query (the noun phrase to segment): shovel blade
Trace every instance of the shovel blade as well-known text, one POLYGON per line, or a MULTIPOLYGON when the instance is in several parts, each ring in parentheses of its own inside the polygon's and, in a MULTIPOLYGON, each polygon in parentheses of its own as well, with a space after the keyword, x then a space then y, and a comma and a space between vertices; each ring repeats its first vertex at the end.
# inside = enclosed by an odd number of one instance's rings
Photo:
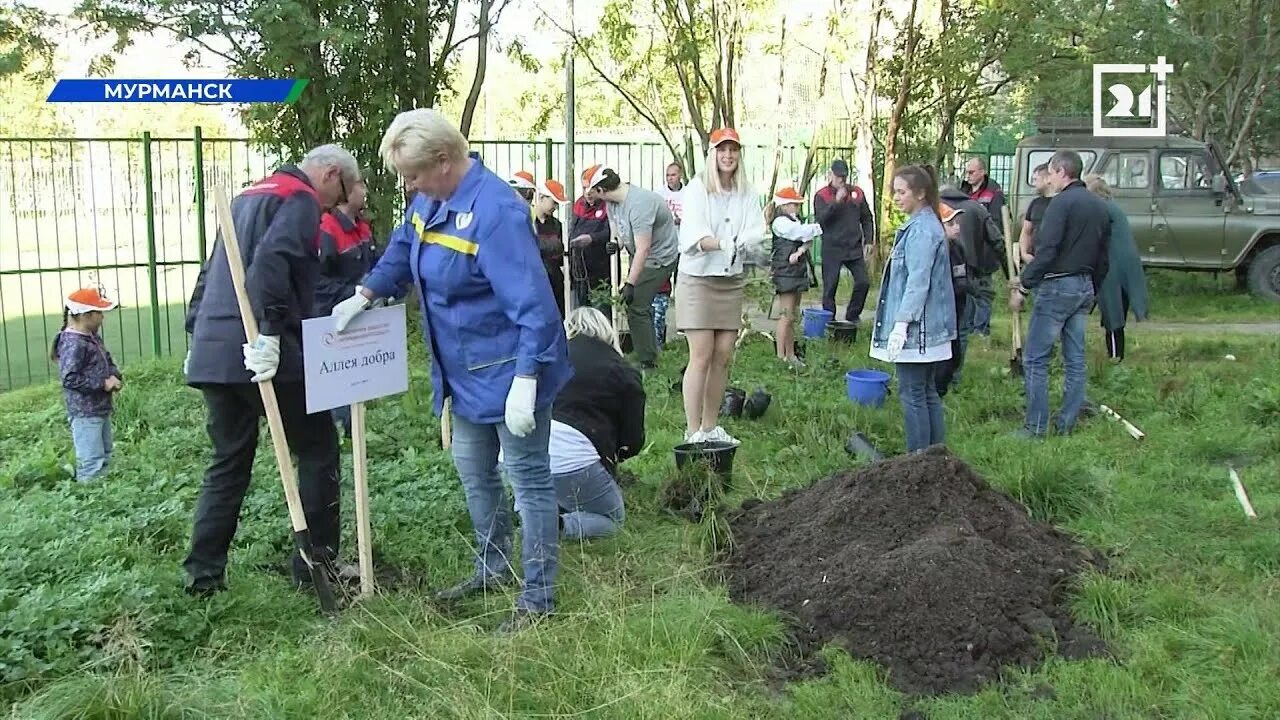
POLYGON ((852 455, 859 455, 865 457, 872 462, 878 462, 884 459, 884 457, 864 434, 855 430, 846 441, 846 451, 852 455))
POLYGON ((317 596, 322 613, 330 614, 336 612, 338 608, 338 604, 329 581, 324 563, 318 559, 313 547, 308 529, 294 532, 295 544, 303 560, 308 567, 312 584, 317 596))
POLYGON ((1023 363, 1022 350, 1018 349, 1010 360, 1010 369, 1013 376, 1018 377, 1024 377, 1024 372, 1023 363))

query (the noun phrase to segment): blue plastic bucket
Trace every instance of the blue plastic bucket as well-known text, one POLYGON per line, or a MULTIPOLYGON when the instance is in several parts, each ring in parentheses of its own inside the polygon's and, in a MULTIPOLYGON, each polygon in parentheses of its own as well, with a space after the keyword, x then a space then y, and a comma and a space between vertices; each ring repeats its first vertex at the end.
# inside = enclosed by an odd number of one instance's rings
POLYGON ((834 313, 821 308, 804 308, 801 313, 804 338, 821 338, 825 336, 827 324, 833 319, 834 313))
POLYGON ((849 371, 846 375, 847 393, 850 400, 861 405, 879 408, 883 406, 887 393, 887 387, 891 376, 884 372, 871 369, 860 369, 849 371))

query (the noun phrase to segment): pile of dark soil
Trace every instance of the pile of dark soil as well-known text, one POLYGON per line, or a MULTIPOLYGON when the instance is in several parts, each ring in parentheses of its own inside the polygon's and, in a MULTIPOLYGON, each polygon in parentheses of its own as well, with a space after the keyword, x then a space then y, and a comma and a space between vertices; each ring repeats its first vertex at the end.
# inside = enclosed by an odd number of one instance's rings
MULTIPOLYGON (((734 543, 726 564, 731 599, 779 610, 791 619, 801 654, 808 656, 828 642, 843 648, 853 657, 877 662, 889 670, 889 683, 909 694, 970 693, 997 677, 1001 666, 1033 666, 1055 647, 1065 657, 1083 657, 1103 652, 1102 643, 1089 630, 1074 624, 1064 604, 1073 576, 1083 565, 1100 561, 1065 534, 1029 518, 1022 506, 992 488, 967 465, 939 446, 916 455, 899 457, 823 479, 807 489, 791 491, 773 502, 749 502, 729 516, 734 543)), ((801 661, 782 670, 790 680, 815 673, 815 663, 801 661)))

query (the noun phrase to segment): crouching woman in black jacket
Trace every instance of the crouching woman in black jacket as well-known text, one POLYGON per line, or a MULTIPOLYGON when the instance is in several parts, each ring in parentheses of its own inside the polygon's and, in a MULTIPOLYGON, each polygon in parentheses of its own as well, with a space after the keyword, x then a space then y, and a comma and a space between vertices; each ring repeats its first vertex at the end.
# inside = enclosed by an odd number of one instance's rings
POLYGON ((645 443, 644 417, 646 398, 639 371, 624 360, 618 348, 618 340, 608 319, 593 307, 579 307, 567 315, 565 327, 574 375, 554 402, 549 447, 551 472, 561 510, 562 535, 567 538, 588 538, 609 535, 617 530, 625 516, 621 490, 614 478, 619 463, 638 454, 645 443))

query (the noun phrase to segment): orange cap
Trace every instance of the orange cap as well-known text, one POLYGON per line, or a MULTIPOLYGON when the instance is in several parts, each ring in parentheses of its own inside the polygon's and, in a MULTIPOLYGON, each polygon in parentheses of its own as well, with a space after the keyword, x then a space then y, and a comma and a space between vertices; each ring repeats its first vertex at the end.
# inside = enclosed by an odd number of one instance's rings
POLYGON ((781 205, 794 203, 803 205, 804 199, 794 187, 788 186, 777 191, 774 196, 774 201, 775 205, 781 205))
POLYGON ((513 174, 508 183, 519 189, 536 189, 536 182, 533 175, 527 171, 522 170, 513 174))
POLYGON ((563 204, 568 202, 564 186, 556 180, 552 179, 546 179, 538 187, 538 192, 543 195, 550 196, 559 203, 563 204))
POLYGON ((940 212, 941 210, 940 220, 944 223, 950 222, 952 220, 959 214, 963 213, 963 210, 957 209, 946 203, 940 203, 940 212))
POLYGON ((99 289, 89 288, 81 288, 68 295, 65 301, 65 305, 70 314, 75 315, 96 311, 103 312, 111 310, 117 307, 117 303, 104 297, 99 289))
POLYGON ((594 164, 589 167, 583 172, 582 179, 582 184, 584 189, 592 189, 601 182, 605 177, 605 173, 610 169, 601 164, 594 164))
POLYGON ((725 142, 733 142, 741 146, 742 144, 739 135, 735 129, 731 128, 722 128, 713 131, 709 136, 710 146, 714 148, 725 142))

